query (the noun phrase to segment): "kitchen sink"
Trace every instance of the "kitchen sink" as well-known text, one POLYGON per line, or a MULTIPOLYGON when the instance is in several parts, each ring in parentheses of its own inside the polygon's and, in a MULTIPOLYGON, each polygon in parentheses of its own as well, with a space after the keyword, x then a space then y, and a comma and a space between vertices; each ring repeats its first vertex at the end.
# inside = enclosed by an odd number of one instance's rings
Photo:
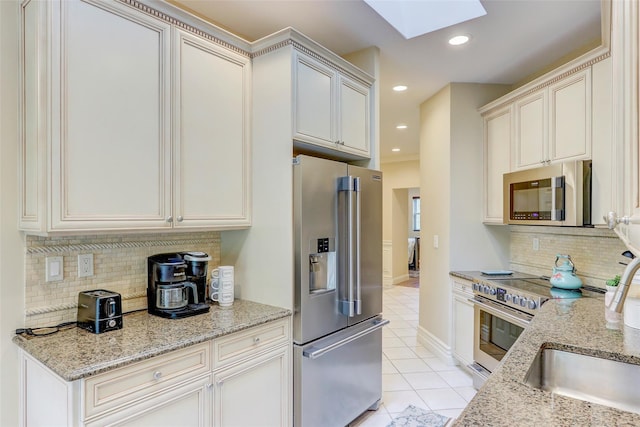
POLYGON ((640 413, 640 365, 544 347, 538 353, 525 378, 525 383, 533 387, 556 394, 612 407, 631 412, 640 413))

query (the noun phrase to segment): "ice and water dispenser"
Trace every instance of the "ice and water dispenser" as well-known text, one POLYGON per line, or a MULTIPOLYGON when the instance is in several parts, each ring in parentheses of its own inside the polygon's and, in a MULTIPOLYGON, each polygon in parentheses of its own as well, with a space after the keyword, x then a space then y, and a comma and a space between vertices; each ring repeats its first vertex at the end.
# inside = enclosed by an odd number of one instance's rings
POLYGON ((313 294, 320 293, 336 289, 336 263, 335 238, 317 238, 310 241, 310 252, 315 252, 309 254, 309 293, 313 294))

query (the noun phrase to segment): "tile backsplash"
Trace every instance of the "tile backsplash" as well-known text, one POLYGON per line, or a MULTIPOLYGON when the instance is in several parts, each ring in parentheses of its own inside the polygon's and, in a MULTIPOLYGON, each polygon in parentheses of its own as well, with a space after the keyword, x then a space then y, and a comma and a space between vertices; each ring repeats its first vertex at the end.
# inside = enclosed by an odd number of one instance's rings
POLYGON ((603 228, 557 227, 523 226, 510 226, 510 269, 532 274, 551 276, 556 254, 569 254, 577 270, 577 274, 585 284, 604 288, 606 280, 624 272, 625 265, 619 264, 630 260, 620 255, 626 250, 625 246, 613 231, 603 228), (534 250, 534 238, 538 243, 538 250, 534 250))
POLYGON ((48 237, 26 236, 25 273, 26 290, 25 295, 25 327, 35 327, 48 326, 76 319, 78 292, 94 289, 105 289, 122 294, 123 312, 146 308, 147 266, 147 257, 158 253, 188 251, 202 251, 212 256, 209 266, 209 271, 220 264, 220 232, 194 232, 134 235, 102 235, 62 237, 48 237), (59 281, 46 282, 46 267, 45 258, 54 256, 63 256, 63 279, 59 281), (94 266, 94 275, 89 277, 78 277, 78 254, 93 254, 94 266))

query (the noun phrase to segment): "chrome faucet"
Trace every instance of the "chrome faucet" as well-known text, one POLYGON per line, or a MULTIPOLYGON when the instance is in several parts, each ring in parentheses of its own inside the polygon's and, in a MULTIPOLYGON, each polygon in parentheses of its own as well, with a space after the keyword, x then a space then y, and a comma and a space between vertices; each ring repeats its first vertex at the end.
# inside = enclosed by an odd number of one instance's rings
POLYGON ((626 267, 613 298, 608 308, 613 311, 620 313, 622 313, 624 303, 626 299, 632 280, 636 273, 640 268, 640 257, 636 257, 626 267))

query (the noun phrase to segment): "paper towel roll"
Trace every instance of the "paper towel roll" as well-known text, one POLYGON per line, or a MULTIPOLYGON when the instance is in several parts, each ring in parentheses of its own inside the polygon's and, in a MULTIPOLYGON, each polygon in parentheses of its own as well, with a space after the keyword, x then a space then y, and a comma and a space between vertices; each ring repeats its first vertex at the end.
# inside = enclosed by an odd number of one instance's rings
POLYGON ((627 297, 624 303, 624 324, 628 326, 633 328, 640 329, 640 298, 627 297))

